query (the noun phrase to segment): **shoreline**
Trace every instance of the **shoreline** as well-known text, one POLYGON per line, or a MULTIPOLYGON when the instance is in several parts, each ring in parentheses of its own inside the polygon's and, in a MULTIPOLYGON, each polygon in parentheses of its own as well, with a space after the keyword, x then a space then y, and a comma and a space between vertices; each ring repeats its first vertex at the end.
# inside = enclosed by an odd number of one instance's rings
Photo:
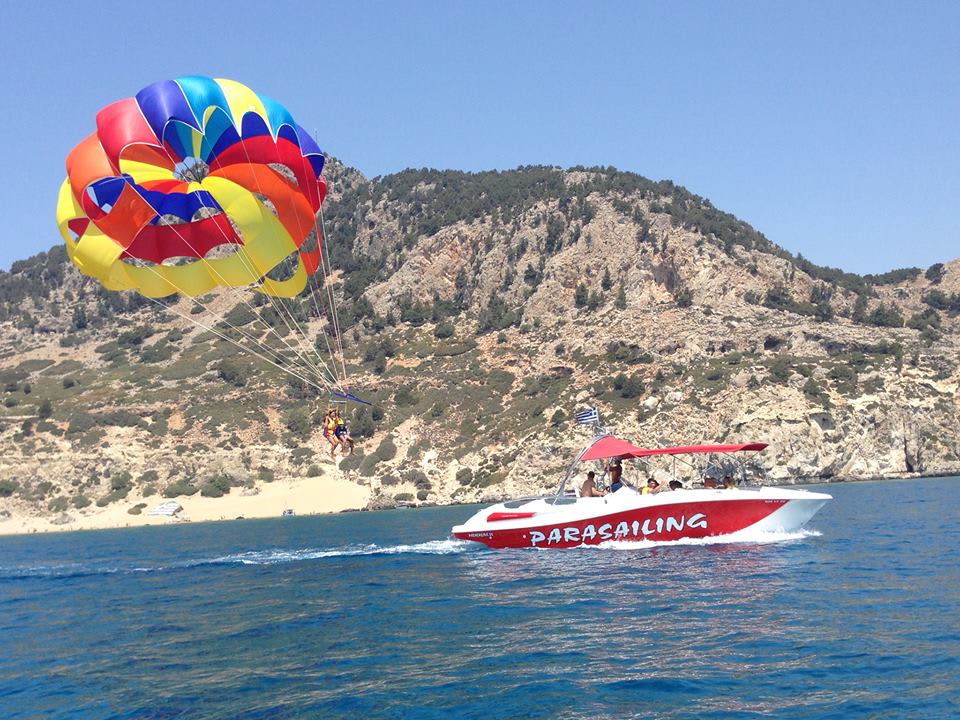
POLYGON ((47 516, 18 514, 11 510, 11 516, 0 521, 0 536, 6 536, 150 526, 177 525, 185 523, 280 517, 285 510, 292 508, 297 515, 329 514, 366 508, 370 498, 370 489, 345 479, 321 476, 315 478, 284 480, 258 484, 256 494, 246 495, 238 488, 219 498, 203 497, 199 494, 171 498, 155 495, 145 498, 133 492, 122 501, 100 509, 94 505, 82 510, 72 510, 65 513, 51 513, 47 516), (149 515, 150 510, 170 501, 178 503, 183 509, 175 516, 149 515), (127 510, 140 503, 147 503, 140 514, 130 514, 127 510), (64 523, 54 522, 65 514, 73 519, 64 523))
MULTIPOLYGON (((281 480, 258 485, 259 492, 253 495, 229 494, 219 498, 209 498, 198 495, 170 499, 157 495, 146 498, 132 493, 124 502, 86 512, 78 510, 72 521, 59 524, 54 521, 61 515, 39 516, 13 514, 0 522, 0 536, 11 536, 155 526, 179 525, 194 522, 214 522, 281 517, 284 510, 291 508, 299 517, 350 512, 368 511, 372 495, 369 487, 361 486, 342 478, 319 477, 310 479, 281 480), (175 516, 153 516, 146 514, 152 509, 172 499, 184 508, 175 516), (135 515, 128 513, 129 508, 138 503, 147 503, 142 513, 135 515)), ((857 482, 878 482, 890 480, 914 480, 959 477, 953 474, 935 473, 904 473, 883 476, 819 477, 798 478, 789 482, 770 482, 768 486, 823 485, 857 482)), ((495 502, 491 499, 471 502, 431 502, 403 507, 410 509, 495 502)))

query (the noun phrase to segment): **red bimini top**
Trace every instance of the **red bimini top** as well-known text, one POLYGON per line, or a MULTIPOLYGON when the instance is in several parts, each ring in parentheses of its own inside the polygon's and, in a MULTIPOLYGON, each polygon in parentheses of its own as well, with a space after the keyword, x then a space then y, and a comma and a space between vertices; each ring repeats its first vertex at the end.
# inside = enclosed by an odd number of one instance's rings
POLYGON ((760 451, 767 447, 768 443, 723 444, 725 445, 696 445, 649 449, 636 446, 612 436, 605 436, 596 441, 581 457, 581 462, 599 459, 612 458, 629 459, 660 455, 727 453, 746 451, 760 451))

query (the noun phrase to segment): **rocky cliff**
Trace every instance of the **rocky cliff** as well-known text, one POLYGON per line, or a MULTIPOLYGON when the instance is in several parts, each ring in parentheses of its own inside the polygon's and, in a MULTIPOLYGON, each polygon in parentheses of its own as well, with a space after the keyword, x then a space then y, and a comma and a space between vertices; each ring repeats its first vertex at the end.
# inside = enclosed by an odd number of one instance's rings
MULTIPOLYGON (((203 298, 203 308, 183 299, 157 303, 103 290, 71 268, 60 248, 16 264, 0 277, 2 415, 0 497, 6 513, 77 514, 155 494, 222 493, 282 478, 342 474, 370 489, 371 503, 469 501, 554 488, 565 464, 588 437, 571 422, 574 409, 594 404, 616 432, 644 445, 744 440, 770 442, 764 458, 776 481, 960 472, 960 431, 957 426, 960 261, 866 277, 817 266, 773 244, 754 229, 681 187, 606 168, 526 168, 500 173, 410 171, 372 180, 333 161, 323 220, 333 271, 327 281, 336 299, 351 386, 376 406, 351 410, 361 451, 332 465, 317 421, 327 402, 321 395, 212 333, 226 317, 266 342, 271 333, 292 342, 269 305, 224 294, 203 298)), ((330 326, 314 294, 287 307, 310 341, 325 348, 330 326)))

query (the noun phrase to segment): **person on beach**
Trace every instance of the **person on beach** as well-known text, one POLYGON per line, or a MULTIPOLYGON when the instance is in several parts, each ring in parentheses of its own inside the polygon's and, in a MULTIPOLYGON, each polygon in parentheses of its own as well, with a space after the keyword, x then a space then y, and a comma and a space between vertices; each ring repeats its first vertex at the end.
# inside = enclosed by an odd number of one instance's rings
POLYGON ((600 497, 605 496, 607 492, 599 489, 595 483, 595 471, 589 471, 587 474, 587 478, 584 482, 581 489, 580 497, 600 497))

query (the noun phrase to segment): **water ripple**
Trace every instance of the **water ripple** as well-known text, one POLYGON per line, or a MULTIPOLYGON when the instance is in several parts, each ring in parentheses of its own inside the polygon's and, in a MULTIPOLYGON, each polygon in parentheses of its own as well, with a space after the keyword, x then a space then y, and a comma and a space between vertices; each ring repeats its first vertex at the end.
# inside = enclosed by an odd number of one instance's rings
POLYGON ((956 479, 841 486, 807 532, 680 543, 617 543, 565 551, 496 551, 446 538, 449 528, 472 512, 462 508, 180 526, 0 539, 0 717, 7 718, 477 718, 500 717, 553 718, 643 717, 664 718, 951 718, 960 715, 960 531, 942 517, 960 517, 956 479))

